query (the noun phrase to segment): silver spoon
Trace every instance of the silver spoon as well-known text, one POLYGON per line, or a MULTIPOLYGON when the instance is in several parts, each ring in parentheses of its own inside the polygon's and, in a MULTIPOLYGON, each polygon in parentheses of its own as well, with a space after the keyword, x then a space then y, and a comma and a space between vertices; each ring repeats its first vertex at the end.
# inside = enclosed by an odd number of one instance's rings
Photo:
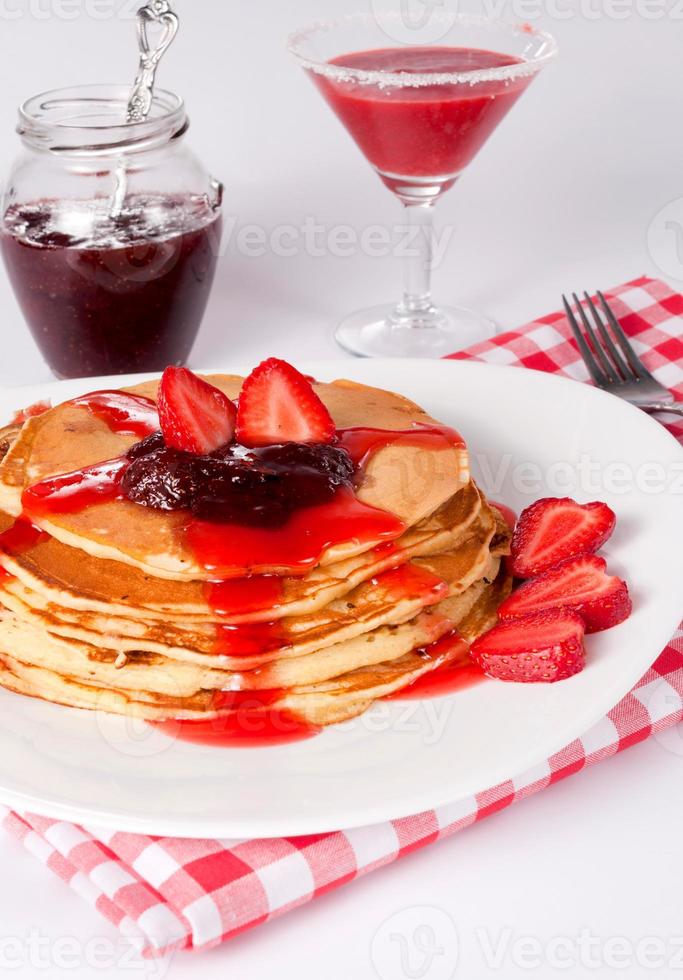
MULTIPOLYGON (((153 92, 156 74, 160 61, 177 34, 179 23, 178 15, 172 10, 168 0, 151 0, 138 10, 136 23, 139 54, 139 66, 127 106, 126 115, 126 122, 130 124, 144 121, 149 114, 153 101, 153 92), (156 45, 151 43, 148 29, 152 24, 160 26, 162 30, 156 45)), ((115 177, 115 185, 109 212, 112 218, 121 214, 126 194, 126 176, 125 163, 123 157, 118 160, 115 177)))
POLYGON ((179 26, 179 19, 167 0, 151 0, 137 11, 137 33, 140 56, 139 67, 127 108, 127 122, 131 123, 143 121, 150 111, 153 99, 153 88, 157 69, 162 57, 176 36, 179 26), (162 33, 155 45, 150 44, 148 29, 151 23, 162 27, 162 33))

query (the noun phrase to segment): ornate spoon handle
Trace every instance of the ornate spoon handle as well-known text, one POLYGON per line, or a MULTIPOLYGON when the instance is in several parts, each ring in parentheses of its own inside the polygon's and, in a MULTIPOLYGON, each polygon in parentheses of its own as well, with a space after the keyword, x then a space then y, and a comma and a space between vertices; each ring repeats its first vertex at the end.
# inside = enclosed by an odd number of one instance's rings
POLYGON ((140 55, 139 67, 127 109, 127 122, 131 123, 143 121, 147 116, 152 105, 154 81, 159 62, 175 37, 179 26, 179 19, 167 0, 150 0, 147 4, 139 9, 137 15, 137 32, 140 55), (148 29, 151 22, 160 25, 163 29, 157 44, 152 46, 149 39, 148 29))

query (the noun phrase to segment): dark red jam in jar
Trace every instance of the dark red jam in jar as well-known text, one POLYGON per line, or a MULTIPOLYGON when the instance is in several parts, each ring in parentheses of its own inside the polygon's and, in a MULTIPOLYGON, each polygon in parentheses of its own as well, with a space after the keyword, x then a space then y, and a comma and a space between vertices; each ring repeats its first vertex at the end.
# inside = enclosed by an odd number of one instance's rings
POLYGON ((7 271, 27 323, 47 362, 59 377, 103 375, 162 370, 166 365, 185 363, 195 338, 207 303, 214 276, 221 221, 204 199, 147 196, 132 199, 114 219, 105 214, 98 227, 92 228, 90 213, 95 213, 90 202, 48 202, 11 206, 5 213, 0 243, 7 271), (76 219, 84 219, 79 229, 76 219))
POLYGON ((221 188, 183 144, 188 122, 181 99, 159 91, 147 121, 124 125, 126 89, 107 86, 89 86, 40 96, 21 107, 19 130, 27 150, 15 166, 3 198, 0 246, 8 274, 26 321, 46 361, 59 378, 155 371, 186 361, 204 315, 215 274, 221 234, 221 188))

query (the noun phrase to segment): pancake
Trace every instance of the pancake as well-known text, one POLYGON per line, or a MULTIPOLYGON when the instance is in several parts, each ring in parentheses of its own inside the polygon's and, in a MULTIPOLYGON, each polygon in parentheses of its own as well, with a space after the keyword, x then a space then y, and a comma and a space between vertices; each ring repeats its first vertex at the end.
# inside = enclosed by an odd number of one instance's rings
POLYGON ((218 656, 224 665, 242 669, 251 669, 276 659, 299 656, 363 633, 385 623, 399 623, 415 615, 421 608, 434 603, 445 593, 456 596, 483 577, 494 578, 498 568, 496 553, 490 550, 498 528, 491 512, 487 510, 473 524, 454 550, 441 555, 414 559, 398 568, 373 577, 320 611, 306 616, 285 618, 265 637, 274 639, 263 652, 250 656, 248 646, 236 656, 229 655, 235 647, 233 636, 222 623, 187 625, 143 622, 73 611, 48 601, 16 579, 6 578, 0 582, 0 598, 6 607, 20 617, 58 636, 111 646, 119 652, 138 650, 167 654, 178 659, 213 665, 218 656))
MULTIPOLYGON (((67 403, 0 432, 0 586, 0 684, 15 692, 73 707, 131 715, 153 722, 212 720, 240 725, 240 708, 254 698, 262 716, 278 711, 305 724, 319 727, 356 716, 374 702, 445 666, 469 663, 466 645, 494 624, 499 603, 510 593, 511 582, 503 557, 509 553, 511 531, 469 477, 467 449, 448 430, 401 396, 344 381, 314 386, 340 430, 366 427, 409 434, 396 441, 383 435, 356 473, 356 498, 394 523, 395 533, 335 535, 334 544, 299 566, 248 557, 215 581, 216 572, 188 542, 188 513, 154 510, 123 499, 89 499, 71 512, 22 514, 22 493, 38 481, 120 456, 141 437, 118 433, 84 405, 67 403)), ((233 399, 239 394, 242 378, 211 375, 210 381, 233 399)), ((155 398, 156 381, 126 389, 132 394, 155 398)), ((230 525, 212 525, 217 534, 232 533, 230 525)))
MULTIPOLYGON (((176 694, 154 694, 147 691, 128 691, 120 687, 104 687, 22 661, 6 649, 8 632, 4 628, 0 634, 0 684, 15 692, 74 707, 134 716, 152 721, 175 719, 205 719, 226 714, 215 709, 215 690, 203 689, 190 696, 183 697, 176 694)), ((365 711, 373 701, 400 690, 426 674, 456 660, 466 661, 461 644, 453 644, 434 656, 425 656, 419 648, 392 659, 360 667, 326 680, 291 687, 280 694, 269 704, 269 710, 289 712, 302 721, 315 725, 327 725, 351 718, 365 711)), ((459 624, 459 633, 470 641, 494 623, 498 606, 509 591, 511 581, 504 569, 496 581, 483 590, 459 624)))
MULTIPOLYGON (((60 606, 111 616, 169 622, 216 622, 216 609, 209 603, 207 587, 203 581, 180 582, 149 575, 129 565, 110 560, 101 560, 50 537, 22 546, 17 554, 0 553, 0 564, 28 587, 60 606)), ((221 622, 237 624, 304 615, 319 610, 349 592, 360 583, 410 557, 439 553, 458 546, 458 542, 481 513, 483 505, 481 494, 473 483, 469 483, 436 512, 425 519, 396 542, 396 549, 374 551, 315 570, 302 577, 283 577, 275 606, 267 589, 262 607, 250 597, 248 612, 221 613, 221 622)), ((14 518, 0 513, 0 533, 13 526, 14 518)))
POLYGON ((222 623, 207 625, 201 633, 135 623, 120 619, 78 617, 68 610, 40 603, 38 596, 24 593, 23 599, 15 595, 16 584, 3 582, 0 600, 4 606, 19 617, 55 635, 96 645, 109 645, 119 653, 143 651, 168 655, 175 659, 212 666, 219 660, 222 665, 235 669, 253 669, 271 661, 296 657, 319 650, 366 632, 386 623, 401 623, 435 601, 437 597, 429 578, 437 577, 449 595, 459 595, 481 578, 496 578, 499 561, 490 554, 487 543, 472 538, 468 547, 438 559, 417 560, 402 568, 398 576, 388 572, 369 581, 317 614, 283 620, 280 627, 264 637, 273 639, 260 654, 250 654, 248 641, 244 651, 232 656, 235 645, 230 636, 222 643, 224 637, 222 623), (427 584, 409 594, 402 592, 405 579, 414 569, 427 584))
POLYGON ((393 660, 436 641, 459 624, 485 592, 494 586, 481 580, 456 597, 450 598, 400 624, 384 625, 351 639, 296 657, 276 660, 256 669, 228 667, 220 658, 198 662, 174 659, 172 650, 166 655, 139 650, 129 652, 123 666, 119 666, 119 651, 100 644, 96 645, 63 637, 5 609, 0 609, 0 623, 2 627, 2 648, 19 662, 49 670, 62 676, 88 684, 134 692, 143 690, 148 693, 178 697, 190 697, 202 690, 221 691, 255 691, 290 688, 331 679, 349 671, 393 660))
MULTIPOLYGON (((34 517, 35 522, 60 542, 79 549, 98 559, 109 559, 128 564, 155 576, 185 581, 209 580, 216 575, 200 561, 187 541, 187 514, 144 508, 128 500, 120 499, 96 503, 74 513, 34 517)), ((140 437, 116 433, 85 406, 67 402, 27 421, 0 465, 0 509, 17 518, 22 512, 22 492, 29 486, 47 478, 77 470, 123 455, 140 437)), ((445 437, 429 447, 393 442, 373 452, 362 471, 356 490, 356 500, 394 516, 410 529, 453 497, 470 480, 467 450, 445 437)), ((420 408, 399 395, 345 381, 314 385, 339 429, 367 426, 370 419, 373 428, 398 431, 439 424, 420 408)), ((325 548, 315 564, 328 565, 371 549, 382 542, 382 535, 361 541, 353 539, 325 548)), ((235 577, 252 573, 287 574, 289 567, 261 563, 256 570, 247 557, 242 566, 230 568, 235 577)), ((206 379, 233 399, 239 394, 243 378, 213 374, 206 379)), ((157 382, 147 382, 125 390, 133 394, 156 399, 157 382)))

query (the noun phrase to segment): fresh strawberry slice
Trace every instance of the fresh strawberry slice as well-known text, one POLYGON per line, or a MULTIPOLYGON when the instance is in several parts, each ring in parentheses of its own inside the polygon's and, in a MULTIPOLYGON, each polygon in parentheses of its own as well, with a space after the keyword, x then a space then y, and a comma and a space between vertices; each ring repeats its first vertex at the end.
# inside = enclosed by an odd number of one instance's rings
POLYGON ((158 392, 158 408, 160 423, 166 445, 175 449, 196 454, 207 454, 229 443, 233 438, 235 429, 236 409, 232 401, 221 391, 183 367, 168 367, 163 373, 158 392))
POLYGON ((512 621, 500 623, 475 641, 471 648, 471 657, 490 676, 499 680, 522 682, 553 682, 567 678, 581 671, 585 663, 585 652, 583 643, 584 625, 580 615, 569 610, 549 610, 512 621))
POLYGON ((309 381, 292 366, 283 360, 271 358, 258 365, 245 381, 239 398, 237 418, 237 438, 242 445, 253 447, 291 442, 302 443, 329 443, 335 435, 335 425, 327 409, 313 389, 309 381))
POLYGON ((513 534, 511 552, 511 567, 515 576, 522 578, 528 578, 546 570, 563 560, 580 555, 594 553, 604 544, 613 532, 616 520, 614 512, 604 502, 594 502, 582 505, 569 498, 544 498, 537 501, 521 513, 513 534))
POLYGON ((499 615, 502 620, 514 619, 548 609, 562 607, 578 613, 584 621, 587 632, 591 633, 610 628, 625 620, 631 614, 632 604, 626 583, 618 577, 607 575, 605 559, 594 555, 585 555, 565 561, 521 585, 499 608, 499 615))

